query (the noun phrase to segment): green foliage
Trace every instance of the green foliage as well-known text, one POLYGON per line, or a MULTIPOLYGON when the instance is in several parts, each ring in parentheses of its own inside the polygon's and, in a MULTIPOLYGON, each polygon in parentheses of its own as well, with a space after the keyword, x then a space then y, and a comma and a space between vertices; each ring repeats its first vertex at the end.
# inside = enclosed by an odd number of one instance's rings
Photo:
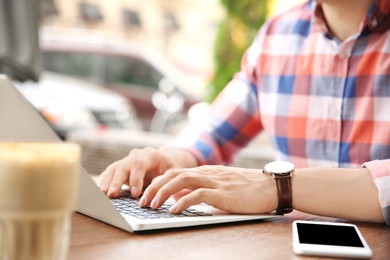
POLYGON ((226 10, 226 18, 221 22, 214 49, 214 76, 208 89, 208 101, 213 101, 218 94, 232 78, 234 73, 239 72, 242 55, 252 42, 258 30, 265 20, 267 12, 266 4, 267 0, 220 0, 226 10))

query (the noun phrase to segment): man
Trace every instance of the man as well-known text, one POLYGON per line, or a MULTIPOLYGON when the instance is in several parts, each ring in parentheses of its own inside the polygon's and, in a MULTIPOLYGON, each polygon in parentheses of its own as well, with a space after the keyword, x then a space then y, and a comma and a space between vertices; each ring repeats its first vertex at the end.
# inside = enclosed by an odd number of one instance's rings
POLYGON ((390 9, 390 0, 320 0, 310 1, 268 20, 259 32, 252 45, 243 57, 241 70, 227 86, 212 105, 211 112, 200 132, 187 137, 184 133, 175 143, 157 150, 149 148, 131 151, 127 157, 110 165, 99 179, 99 187, 110 197, 115 197, 124 183, 130 185, 132 196, 137 197, 146 188, 140 202, 141 206, 159 207, 171 194, 178 199, 175 205, 170 209, 171 213, 178 213, 193 204, 203 202, 227 211, 239 213, 262 213, 280 209, 283 196, 272 178, 260 169, 246 169, 220 166, 232 162, 235 154, 261 131, 266 131, 277 153, 277 159, 294 163, 296 168, 292 175, 289 193, 285 193, 292 208, 313 214, 363 221, 390 223, 390 9))

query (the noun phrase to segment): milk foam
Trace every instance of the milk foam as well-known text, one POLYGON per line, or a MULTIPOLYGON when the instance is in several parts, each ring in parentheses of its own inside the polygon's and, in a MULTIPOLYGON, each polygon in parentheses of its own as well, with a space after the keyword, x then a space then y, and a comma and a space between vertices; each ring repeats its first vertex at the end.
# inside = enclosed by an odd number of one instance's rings
POLYGON ((0 190, 4 196, 0 196, 0 211, 8 210, 36 210, 49 209, 54 210, 59 209, 70 208, 74 205, 77 191, 78 171, 78 162, 80 154, 80 147, 74 144, 56 143, 0 143, 0 190))
POLYGON ((81 151, 79 145, 68 143, 0 143, 0 258, 12 260, 40 260, 45 259, 66 260, 69 240, 71 215, 77 196, 78 168, 81 151))

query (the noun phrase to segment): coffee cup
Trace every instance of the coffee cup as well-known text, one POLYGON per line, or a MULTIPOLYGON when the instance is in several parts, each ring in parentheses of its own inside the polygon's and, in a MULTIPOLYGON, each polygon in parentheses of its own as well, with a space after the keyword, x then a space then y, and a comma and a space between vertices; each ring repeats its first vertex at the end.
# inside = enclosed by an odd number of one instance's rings
POLYGON ((80 159, 81 149, 77 144, 63 142, 49 143, 38 143, 0 143, 0 258, 10 260, 37 260, 66 259, 69 244, 71 217, 77 199, 78 177, 78 167, 80 159))

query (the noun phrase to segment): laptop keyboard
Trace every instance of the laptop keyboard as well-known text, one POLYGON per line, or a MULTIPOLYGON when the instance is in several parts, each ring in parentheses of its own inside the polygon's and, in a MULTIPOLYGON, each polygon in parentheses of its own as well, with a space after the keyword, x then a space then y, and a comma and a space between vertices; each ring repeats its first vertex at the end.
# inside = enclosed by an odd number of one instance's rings
POLYGON ((112 204, 122 213, 128 215, 142 219, 149 219, 170 218, 187 217, 191 217, 212 216, 212 214, 207 213, 194 209, 190 207, 179 214, 170 214, 169 209, 172 204, 167 202, 163 204, 159 209, 155 209, 148 207, 143 208, 139 206, 139 199, 135 199, 131 197, 129 191, 122 190, 118 197, 111 199, 112 204))

